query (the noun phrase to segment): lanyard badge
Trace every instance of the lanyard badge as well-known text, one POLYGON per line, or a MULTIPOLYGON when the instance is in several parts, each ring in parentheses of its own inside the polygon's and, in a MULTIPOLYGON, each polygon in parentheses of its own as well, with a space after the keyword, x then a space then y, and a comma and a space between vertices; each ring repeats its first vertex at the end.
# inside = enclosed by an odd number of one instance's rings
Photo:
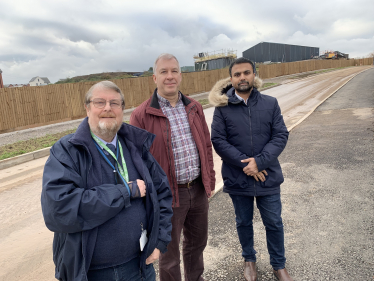
POLYGON ((120 156, 121 154, 122 166, 119 162, 115 154, 95 135, 90 130, 92 138, 94 139, 96 143, 95 143, 98 149, 102 154, 107 161, 112 167, 115 171, 116 170, 115 168, 110 162, 102 151, 97 145, 97 144, 101 146, 104 150, 108 152, 118 164, 117 166, 119 171, 120 176, 123 178, 124 184, 127 188, 130 195, 131 194, 127 182, 129 182, 129 179, 128 172, 125 160, 123 155, 123 151, 121 143, 120 143, 118 137, 117 140, 117 144, 119 148, 120 156))

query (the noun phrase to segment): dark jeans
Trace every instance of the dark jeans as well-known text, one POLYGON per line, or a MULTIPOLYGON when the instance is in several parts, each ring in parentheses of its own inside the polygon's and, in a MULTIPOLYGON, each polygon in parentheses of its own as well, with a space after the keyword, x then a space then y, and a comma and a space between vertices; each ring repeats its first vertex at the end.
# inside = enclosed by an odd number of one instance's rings
POLYGON ((121 265, 116 266, 97 270, 89 270, 87 276, 89 281, 155 281, 156 277, 154 269, 153 264, 147 265, 145 274, 146 278, 142 278, 141 274, 140 265, 140 258, 134 258, 128 262, 121 265))
POLYGON ((196 184, 189 188, 178 188, 179 193, 180 207, 173 208, 171 242, 168 244, 167 253, 161 254, 159 264, 160 281, 181 281, 180 258, 179 244, 182 228, 184 237, 183 244, 183 256, 185 281, 200 281, 204 280, 201 276, 204 270, 203 253, 207 243, 208 231, 208 199, 201 180, 196 184))
MULTIPOLYGON (((256 203, 261 215, 266 231, 267 246, 270 257, 270 263, 275 270, 282 269, 285 267, 286 257, 285 259, 284 239, 283 222, 282 224, 281 211, 282 207, 281 203, 280 194, 256 197, 256 203)), ((254 197, 250 196, 234 195, 230 195, 235 209, 237 230, 240 242, 243 250, 242 254, 245 260, 247 261, 256 262, 256 251, 254 250, 253 227, 253 219, 254 197)))

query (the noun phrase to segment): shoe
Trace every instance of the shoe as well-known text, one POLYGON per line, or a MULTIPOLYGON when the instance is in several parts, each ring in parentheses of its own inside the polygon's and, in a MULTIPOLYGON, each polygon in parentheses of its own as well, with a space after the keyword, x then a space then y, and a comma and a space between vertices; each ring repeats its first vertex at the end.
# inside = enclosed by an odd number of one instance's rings
POLYGON ((247 281, 257 281, 257 274, 256 263, 254 262, 245 262, 244 260, 244 276, 246 280, 247 281))
POLYGON ((273 269, 273 273, 276 278, 280 281, 294 281, 289 275, 286 269, 287 268, 282 268, 284 269, 276 270, 273 269))

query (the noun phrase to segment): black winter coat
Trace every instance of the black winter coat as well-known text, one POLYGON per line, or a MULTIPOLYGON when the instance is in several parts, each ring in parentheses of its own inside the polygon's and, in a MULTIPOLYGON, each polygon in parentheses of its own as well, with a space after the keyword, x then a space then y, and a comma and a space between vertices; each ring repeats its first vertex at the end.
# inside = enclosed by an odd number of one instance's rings
POLYGON ((230 84, 220 82, 221 87, 215 87, 210 94, 210 101, 216 105, 211 129, 211 138, 214 148, 217 153, 223 159, 222 170, 222 175, 224 183, 223 191, 235 195, 260 196, 276 194, 280 192, 280 185, 284 180, 278 157, 285 147, 288 139, 288 131, 286 127, 276 98, 261 94, 254 86, 247 105, 236 97, 235 90, 230 84), (258 182, 251 176, 247 176, 242 169, 249 163, 242 163, 241 160, 252 157, 255 159, 259 171, 266 170, 268 174, 266 178, 265 182, 258 182), (223 99, 222 95, 227 95, 223 99))
MULTIPOLYGON (((80 125, 75 134, 66 136, 61 139, 51 148, 50 156, 45 165, 43 177, 43 186, 41 198, 42 210, 46 226, 54 232, 53 251, 53 259, 56 267, 55 276, 58 280, 81 281, 87 281, 87 274, 95 245, 88 245, 88 241, 96 241, 87 237, 96 237, 99 226, 118 214, 122 209, 131 207, 131 202, 126 186, 119 184, 101 184, 102 176, 100 165, 100 155, 91 137, 87 117, 80 125)), ((118 132, 118 136, 124 140, 131 154, 133 162, 146 184, 146 211, 148 222, 148 241, 142 253, 140 266, 144 269, 146 259, 156 247, 162 252, 166 251, 167 244, 171 241, 172 196, 168 180, 166 175, 149 151, 155 135, 146 131, 124 123, 118 132)))

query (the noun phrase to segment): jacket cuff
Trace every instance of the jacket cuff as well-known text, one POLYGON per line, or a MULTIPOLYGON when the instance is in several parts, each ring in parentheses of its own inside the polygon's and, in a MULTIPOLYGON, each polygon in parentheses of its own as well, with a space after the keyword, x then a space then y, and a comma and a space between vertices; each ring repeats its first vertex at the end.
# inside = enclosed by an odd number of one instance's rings
POLYGON ((255 156, 254 158, 259 172, 266 169, 267 167, 266 168, 262 162, 261 158, 259 156, 255 156))
POLYGON ((137 184, 137 183, 136 179, 135 181, 132 181, 129 185, 131 193, 131 199, 138 198, 142 197, 141 196, 140 190, 137 184))
POLYGON ((165 253, 167 250, 167 244, 163 241, 159 240, 157 245, 156 248, 160 250, 161 253, 165 253))
POLYGON ((123 185, 118 185, 119 187, 120 192, 121 192, 124 199, 125 204, 125 208, 127 208, 131 206, 130 199, 130 195, 128 193, 127 188, 123 185))

